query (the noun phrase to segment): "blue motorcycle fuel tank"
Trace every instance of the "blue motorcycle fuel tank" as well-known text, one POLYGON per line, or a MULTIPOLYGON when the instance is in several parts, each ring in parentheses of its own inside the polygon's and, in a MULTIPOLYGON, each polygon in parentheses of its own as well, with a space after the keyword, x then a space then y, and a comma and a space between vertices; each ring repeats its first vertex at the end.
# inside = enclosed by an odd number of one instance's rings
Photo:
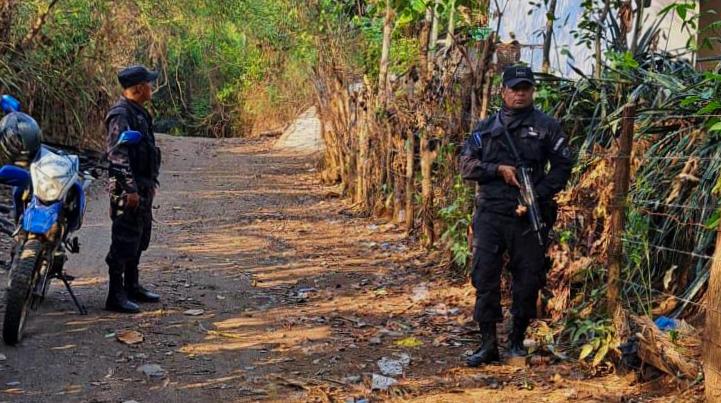
POLYGON ((30 174, 27 170, 21 168, 13 165, 5 165, 0 168, 0 183, 15 187, 21 188, 25 188, 31 183, 31 179, 30 174))

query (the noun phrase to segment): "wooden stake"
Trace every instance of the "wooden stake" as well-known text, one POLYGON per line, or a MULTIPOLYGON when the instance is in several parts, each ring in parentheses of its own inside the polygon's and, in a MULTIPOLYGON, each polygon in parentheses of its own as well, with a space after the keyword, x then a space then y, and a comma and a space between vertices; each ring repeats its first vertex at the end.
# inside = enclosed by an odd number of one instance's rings
POLYGON ((413 199, 415 194, 415 185, 414 181, 415 171, 415 134, 410 130, 408 130, 408 138, 406 142, 406 185, 405 196, 406 200, 405 215, 406 226, 408 233, 413 232, 415 216, 413 199))
POLYGON ((392 8, 390 0, 386 0, 386 13, 384 21, 382 50, 379 74, 379 83, 378 90, 380 103, 385 107, 387 101, 388 91, 387 87, 388 83, 388 74, 390 55, 391 42, 392 38, 394 17, 395 17, 393 8, 392 8))
POLYGON ((490 93, 492 86, 493 76, 492 61, 496 46, 495 47, 496 38, 495 33, 491 33, 489 37, 484 41, 478 67, 476 70, 476 82, 474 83, 473 92, 474 95, 480 92, 480 98, 476 95, 476 99, 480 100, 480 104, 475 105, 480 109, 475 109, 472 116, 475 118, 486 119, 490 100, 490 93))
POLYGON ((705 395, 707 402, 712 403, 721 402, 721 221, 717 229, 715 250, 708 284, 706 300, 706 318, 703 345, 703 356, 705 379, 705 395))
POLYGON ((424 247, 431 248, 435 241, 434 223, 432 217, 433 198, 432 175, 432 167, 435 154, 430 147, 430 139, 428 129, 421 130, 420 140, 421 174, 422 179, 421 182, 422 196, 421 221, 424 238, 424 247))
POLYGON ((548 7, 546 29, 543 48, 543 60, 542 69, 543 73, 549 73, 550 69, 550 55, 553 37, 555 19, 555 15, 557 0, 550 0, 548 7))
POLYGON ((626 106, 623 113, 623 119, 617 154, 615 158, 614 189, 609 237, 608 256, 609 265, 608 274, 608 289, 607 293, 608 313, 615 313, 620 300, 620 281, 621 269, 624 261, 622 236, 624 231, 625 213, 626 203, 630 181, 630 161, 632 152, 636 105, 633 103, 626 106))

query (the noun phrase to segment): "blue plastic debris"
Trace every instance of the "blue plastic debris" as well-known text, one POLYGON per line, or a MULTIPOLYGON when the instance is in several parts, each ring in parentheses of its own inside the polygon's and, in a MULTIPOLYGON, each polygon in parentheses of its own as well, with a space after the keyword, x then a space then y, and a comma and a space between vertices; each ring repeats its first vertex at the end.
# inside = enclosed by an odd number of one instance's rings
POLYGON ((658 328, 662 331, 668 331, 677 329, 678 325, 678 321, 675 319, 670 318, 665 316, 660 316, 654 322, 658 328))

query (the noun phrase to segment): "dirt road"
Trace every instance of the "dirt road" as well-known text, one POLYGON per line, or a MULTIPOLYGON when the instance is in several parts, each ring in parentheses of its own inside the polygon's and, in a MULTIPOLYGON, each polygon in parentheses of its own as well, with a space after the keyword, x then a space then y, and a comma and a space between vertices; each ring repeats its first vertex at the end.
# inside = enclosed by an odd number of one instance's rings
POLYGON ((464 369, 459 357, 474 346, 475 337, 469 316, 473 293, 465 283, 450 284, 435 261, 409 247, 401 230, 356 217, 317 180, 313 159, 272 150, 270 140, 216 140, 160 137, 165 159, 153 245, 142 262, 141 279, 163 295, 163 303, 145 305, 143 314, 126 316, 102 311, 107 285, 103 261, 110 237, 106 198, 99 190, 92 198, 86 224, 80 236, 83 250, 68 263, 68 272, 78 277, 74 288, 89 310, 89 316, 78 316, 65 292, 56 284, 45 304, 31 317, 25 340, 15 349, 0 345, 0 401, 39 402, 126 402, 335 401, 406 399, 424 401, 505 401, 618 400, 624 396, 649 396, 659 385, 630 386, 631 379, 612 375, 591 380, 572 363, 531 367, 494 366, 481 370, 464 369), (383 357, 400 360, 403 374, 392 376, 400 383, 388 391, 371 391, 372 375, 381 373, 377 362, 383 357), (122 329, 142 332, 144 342, 125 346, 115 338, 122 329))

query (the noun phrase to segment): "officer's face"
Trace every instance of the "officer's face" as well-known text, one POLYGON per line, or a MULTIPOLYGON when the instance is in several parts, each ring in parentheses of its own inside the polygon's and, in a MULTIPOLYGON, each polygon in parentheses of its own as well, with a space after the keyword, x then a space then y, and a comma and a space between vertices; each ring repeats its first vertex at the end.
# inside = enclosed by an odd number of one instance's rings
POLYGON ((513 109, 521 109, 532 105, 535 88, 534 86, 528 83, 522 83, 511 88, 507 87, 503 87, 502 92, 502 97, 505 105, 513 109))
POLYGON ((146 82, 143 89, 144 93, 145 102, 149 102, 152 98, 153 90, 153 84, 150 82, 146 82))

